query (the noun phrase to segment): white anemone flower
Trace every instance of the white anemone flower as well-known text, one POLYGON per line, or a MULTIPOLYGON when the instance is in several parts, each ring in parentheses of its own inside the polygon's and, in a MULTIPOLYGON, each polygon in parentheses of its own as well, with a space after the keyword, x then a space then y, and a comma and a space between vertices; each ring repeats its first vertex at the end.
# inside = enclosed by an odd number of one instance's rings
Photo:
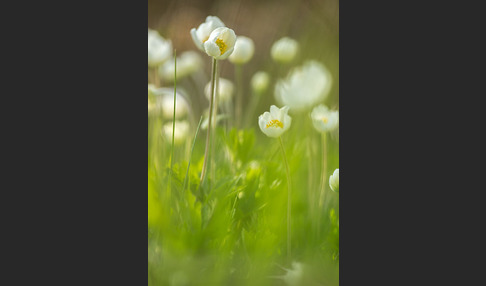
POLYGON ((158 32, 154 30, 148 29, 148 67, 156 67, 160 65, 172 57, 172 42, 163 38, 158 32))
POLYGON ((259 126, 262 132, 269 137, 277 138, 281 136, 286 130, 288 130, 291 124, 291 118, 288 114, 289 107, 285 106, 280 109, 273 104, 270 108, 270 112, 266 112, 259 116, 259 126))
POLYGON ((339 192, 339 169, 336 169, 330 177, 329 180, 329 185, 332 191, 337 192, 339 192))
POLYGON ((209 39, 210 35, 216 28, 221 27, 225 27, 224 23, 217 17, 215 16, 208 16, 205 22, 199 25, 200 26, 196 29, 197 28, 192 28, 190 32, 193 40, 196 45, 201 51, 205 51, 204 47, 204 43, 209 39))
POLYGON ((273 60, 278 62, 285 63, 292 61, 295 57, 299 49, 299 45, 297 41, 288 37, 283 37, 275 42, 272 46, 271 49, 271 56, 273 60))
POLYGON ((233 53, 229 56, 228 60, 233 63, 236 64, 244 64, 246 63, 253 57, 255 48, 253 40, 247 37, 243 36, 237 36, 235 45, 233 53))
MULTIPOLYGON (((203 62, 201 56, 196 52, 192 51, 182 52, 181 57, 177 57, 177 79, 180 79, 194 73, 198 70, 202 68, 203 62)), ((174 81, 174 59, 170 59, 170 60, 161 65, 159 69, 159 75, 165 80, 172 82, 174 81)))
MULTIPOLYGON (((157 111, 162 111, 163 118, 169 119, 173 119, 174 107, 174 88, 158 88, 153 91, 156 97, 157 111)), ((175 118, 178 119, 184 117, 188 112, 189 108, 189 104, 185 97, 178 92, 176 92, 176 103, 175 118)))
POLYGON ((258 93, 262 93, 266 91, 268 87, 270 79, 269 74, 263 71, 258 71, 260 72, 255 73, 252 78, 251 81, 251 86, 253 90, 254 91, 258 93))
POLYGON ((207 54, 212 57, 218 60, 223 60, 229 57, 233 52, 236 41, 236 36, 233 30, 229 28, 225 27, 219 27, 214 30, 210 35, 208 40, 204 43, 204 47, 207 54))
POLYGON ((325 100, 329 93, 332 83, 332 78, 330 73, 324 65, 316 61, 308 61, 302 66, 293 69, 289 73, 286 79, 282 79, 278 81, 275 87, 275 98, 279 104, 289 106, 294 111, 302 111, 308 109, 325 100))
POLYGON ((339 123, 339 112, 330 110, 327 106, 321 104, 321 105, 315 107, 312 111, 310 115, 315 129, 319 132, 327 132, 332 131, 338 127, 339 123))
MULTIPOLYGON (((234 91, 234 85, 230 80, 223 78, 219 77, 218 94, 218 104, 221 104, 228 101, 232 98, 234 91)), ((208 82, 205 87, 204 91, 207 99, 210 100, 211 94, 211 82, 208 82)))
MULTIPOLYGON (((184 120, 185 121, 177 121, 175 122, 174 143, 176 145, 180 145, 180 144, 185 142, 185 140, 188 136, 190 127, 188 122, 184 120)), ((162 130, 164 135, 168 140, 168 142, 171 142, 172 138, 173 124, 173 122, 169 122, 165 124, 164 123, 162 130)))

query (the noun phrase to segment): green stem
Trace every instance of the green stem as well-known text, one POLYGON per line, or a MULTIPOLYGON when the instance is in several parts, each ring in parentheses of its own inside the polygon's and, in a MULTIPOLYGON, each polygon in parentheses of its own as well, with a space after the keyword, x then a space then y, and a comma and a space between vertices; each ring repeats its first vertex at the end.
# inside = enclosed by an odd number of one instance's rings
POLYGON ((193 141, 189 157, 188 164, 184 180, 182 190, 184 193, 188 180, 188 175, 192 157, 193 151, 195 144, 196 140, 199 130, 201 124, 203 119, 203 116, 201 116, 200 120, 197 127, 195 135, 193 141))
MULTIPOLYGON (((173 119, 172 124, 173 122, 172 131, 171 151, 170 161, 169 180, 169 195, 171 192, 171 186, 173 167, 174 148, 175 128, 175 122, 176 102, 176 71, 175 69, 174 76, 174 98, 173 115, 173 119)), ((174 49, 175 68, 176 70, 176 52, 174 49)))
POLYGON ((201 173, 200 184, 202 185, 203 182, 206 176, 209 156, 211 131, 212 129, 212 121, 214 105, 215 97, 214 99, 215 89, 216 75, 217 61, 214 57, 213 59, 212 66, 211 89, 211 96, 210 101, 209 112, 207 132, 206 141, 205 154, 204 161, 201 173))
POLYGON ((176 105, 176 81, 177 83, 176 76, 176 65, 177 67, 176 60, 176 50, 174 50, 174 93, 173 116, 172 136, 171 151, 171 157, 170 168, 172 173, 173 162, 174 152, 174 147, 175 129, 175 125, 176 105))
POLYGON ((235 119, 236 127, 239 128, 241 127, 242 111, 243 88, 242 79, 242 75, 243 65, 241 64, 235 64, 235 74, 237 90, 236 97, 235 119))
POLYGON ((326 192, 326 188, 327 168, 327 133, 323 131, 322 136, 322 163, 321 184, 321 188, 319 202, 319 210, 323 205, 326 192))
POLYGON ((290 263, 291 253, 291 179, 290 175, 289 166, 286 155, 285 150, 281 137, 279 137, 279 141, 281 148, 286 168, 286 172, 288 187, 287 218, 287 256, 290 263))

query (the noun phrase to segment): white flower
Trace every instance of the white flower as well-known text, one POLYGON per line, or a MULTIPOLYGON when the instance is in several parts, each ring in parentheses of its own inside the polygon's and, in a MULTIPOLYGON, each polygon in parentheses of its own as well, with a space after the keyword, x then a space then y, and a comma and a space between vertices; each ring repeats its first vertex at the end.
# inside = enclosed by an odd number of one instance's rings
POLYGON ((271 56, 275 61, 285 63, 292 61, 295 57, 299 49, 299 45, 298 42, 292 39, 287 37, 283 37, 274 43, 271 48, 271 56))
MULTIPOLYGON (((174 143, 176 145, 178 145, 184 142, 188 135, 189 131, 189 123, 186 121, 177 121, 175 122, 174 143)), ((168 140, 168 142, 171 142, 172 138, 173 122, 169 122, 165 124, 164 123, 162 130, 164 135, 168 140)))
POLYGON ((267 73, 263 71, 258 71, 260 72, 255 73, 252 78, 251 81, 251 86, 254 91, 258 93, 263 93, 268 87, 270 79, 268 74, 267 73))
POLYGON ((329 110, 327 106, 321 104, 321 105, 315 107, 312 111, 310 115, 315 129, 319 132, 326 132, 331 131, 337 128, 339 123, 339 111, 333 111, 329 110))
MULTIPOLYGON (((195 72, 201 68, 203 64, 201 56, 196 52, 192 51, 182 52, 181 57, 177 57, 177 79, 180 79, 189 75, 195 72)), ((171 59, 163 64, 159 69, 159 73, 162 77, 165 80, 173 82, 174 78, 174 59, 171 59)))
POLYGON ((192 28, 190 32, 193 40, 196 45, 201 51, 205 51, 204 47, 204 43, 208 40, 212 31, 219 27, 225 27, 224 23, 217 17, 215 16, 208 16, 205 22, 199 25, 198 29, 192 28))
POLYGON ((288 114, 289 107, 285 106, 280 109, 273 104, 270 108, 270 112, 266 112, 262 115, 259 116, 259 126, 262 132, 266 135, 270 137, 276 138, 281 136, 286 130, 288 130, 291 124, 291 118, 288 114))
MULTIPOLYGON (((162 111, 163 118, 169 119, 173 119, 174 105, 174 88, 158 88, 153 91, 156 97, 156 111, 162 111)), ((178 119, 184 117, 187 113, 189 109, 189 105, 187 99, 178 92, 176 92, 176 107, 175 118, 178 119)))
MULTIPOLYGON (((230 80, 223 78, 219 77, 218 94, 218 104, 222 104, 222 103, 226 102, 232 98, 234 90, 234 85, 230 80)), ((207 99, 210 100, 211 94, 211 82, 208 82, 206 86, 205 87, 204 91, 207 99)))
POLYGON ((301 111, 310 108, 326 99, 329 93, 331 87, 332 81, 331 75, 324 65, 316 61, 308 61, 303 66, 295 68, 290 71, 286 79, 278 81, 275 87, 275 98, 279 104, 289 106, 294 111, 301 111))
POLYGON ((228 60, 233 63, 236 64, 244 64, 246 63, 253 57, 255 48, 254 49, 254 44, 253 40, 247 37, 243 36, 238 36, 236 40, 236 41, 233 53, 229 56, 228 60))
POLYGON ((223 60, 229 57, 233 51, 236 41, 236 36, 233 30, 225 27, 221 27, 215 29, 210 35, 208 40, 204 43, 204 47, 206 52, 209 56, 213 57, 218 60, 223 60))
POLYGON ((148 67, 156 67, 158 66, 167 60, 172 57, 172 44, 170 40, 167 40, 160 36, 158 32, 154 30, 148 29, 148 67))
POLYGON ((329 185, 332 191, 337 192, 339 192, 339 169, 336 169, 330 177, 329 180, 329 185))

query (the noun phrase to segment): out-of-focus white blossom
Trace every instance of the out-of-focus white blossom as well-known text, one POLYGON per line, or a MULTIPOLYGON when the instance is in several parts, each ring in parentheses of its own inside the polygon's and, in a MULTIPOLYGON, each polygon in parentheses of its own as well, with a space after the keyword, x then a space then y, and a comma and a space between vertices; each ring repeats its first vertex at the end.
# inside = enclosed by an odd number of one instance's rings
POLYGON ((286 130, 288 130, 291 124, 291 118, 288 114, 289 107, 285 106, 280 109, 273 104, 270 108, 270 112, 266 112, 259 116, 259 126, 262 132, 269 137, 277 138, 281 136, 286 130))
MULTIPOLYGON (((232 98, 234 91, 234 85, 230 80, 223 78, 219 77, 218 94, 218 104, 222 104, 222 103, 226 102, 232 98)), ((208 82, 205 87, 204 91, 207 99, 210 100, 211 96, 211 82, 208 82)))
POLYGON ((272 46, 271 49, 271 56, 273 60, 278 62, 285 63, 292 61, 295 57, 299 49, 299 45, 297 41, 288 37, 283 37, 275 42, 272 46))
MULTIPOLYGON (((189 127, 190 127, 188 122, 184 120, 185 121, 176 121, 175 124, 174 140, 174 144, 177 145, 184 143, 189 133, 189 127)), ((162 130, 165 137, 171 142, 172 138, 173 122, 169 122, 165 124, 164 123, 162 130)))
MULTIPOLYGON (((162 112, 163 117, 166 119, 172 119, 174 110, 174 88, 158 88, 152 91, 155 97, 155 106, 152 107, 152 111, 157 112, 162 112)), ((183 117, 187 114, 190 107, 188 102, 185 97, 178 92, 176 92, 176 107, 175 118, 179 119, 183 117)))
POLYGON ((332 191, 337 192, 339 192, 339 169, 336 169, 330 177, 329 180, 329 185, 332 191))
POLYGON ((278 81, 275 87, 275 98, 279 104, 289 106, 291 110, 299 112, 311 108, 317 104, 322 102, 328 97, 332 82, 331 74, 323 64, 312 60, 313 61, 308 61, 302 66, 292 69, 289 73, 286 79, 282 79, 278 81))
POLYGON ((293 261, 295 262, 292 262, 292 268, 290 269, 280 267, 286 271, 287 272, 283 275, 279 276, 271 276, 271 278, 275 278, 280 279, 284 281, 286 285, 293 286, 306 285, 310 285, 304 283, 304 276, 305 266, 303 263, 297 262, 293 261))
MULTIPOLYGON (((181 57, 177 57, 177 78, 178 80, 191 74, 202 68, 203 63, 201 56, 196 52, 192 51, 182 52, 181 57)), ((164 63, 159 69, 159 74, 164 80, 172 82, 174 81, 174 59, 170 59, 170 60, 164 63)))
POLYGON ((172 45, 171 41, 163 38, 158 32, 154 30, 148 29, 148 67, 156 67, 160 65, 172 57, 172 45))
POLYGON ((212 57, 218 60, 223 60, 229 57, 233 52, 236 41, 236 36, 233 30, 226 27, 219 27, 214 30, 210 35, 208 40, 204 42, 204 47, 207 54, 212 57))
POLYGON ((198 28, 192 28, 190 32, 193 40, 196 45, 201 51, 205 51, 204 47, 204 43, 209 39, 210 35, 216 28, 221 27, 225 27, 224 23, 217 17, 215 16, 208 16, 205 22, 201 24, 200 24, 198 28))
POLYGON ((339 112, 330 110, 327 106, 322 104, 315 107, 312 111, 310 115, 315 129, 319 132, 328 132, 333 130, 337 128, 339 124, 339 112))
POLYGON ((251 80, 251 86, 254 92, 261 93, 265 92, 267 90, 269 83, 270 79, 269 74, 263 71, 259 71, 254 74, 251 80))
POLYGON ((253 40, 247 37, 243 36, 237 36, 237 37, 233 53, 229 56, 228 60, 233 63, 236 64, 244 64, 246 63, 253 57, 255 49, 253 40))

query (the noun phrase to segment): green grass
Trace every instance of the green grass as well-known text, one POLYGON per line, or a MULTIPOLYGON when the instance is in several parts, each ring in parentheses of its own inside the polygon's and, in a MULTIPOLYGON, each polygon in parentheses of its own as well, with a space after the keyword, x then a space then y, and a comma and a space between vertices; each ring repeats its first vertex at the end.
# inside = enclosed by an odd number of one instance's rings
MULTIPOLYGON (((199 131, 191 157, 191 166, 187 168, 190 154, 184 145, 175 145, 172 178, 170 185, 170 139, 161 137, 157 131, 163 120, 153 116, 149 121, 148 187, 148 269, 149 285, 285 285, 282 280, 269 277, 282 275, 286 273, 280 266, 291 269, 291 261, 287 261, 286 238, 287 186, 285 168, 277 139, 269 138, 256 129, 229 130, 218 125, 215 136, 216 152, 212 154, 213 164, 204 185, 198 184, 204 158, 205 132, 199 131), (187 171, 187 189, 182 188, 187 171)), ((322 209, 312 211, 311 205, 318 194, 321 166, 320 135, 306 124, 310 124, 305 115, 293 115, 292 125, 283 138, 292 178, 292 260, 304 263, 303 281, 296 285, 338 285, 339 245, 339 197, 327 187, 326 203, 322 209)), ((328 178, 339 164, 338 141, 328 138, 328 178)), ((188 139, 186 144, 192 144, 193 137, 188 139)))

